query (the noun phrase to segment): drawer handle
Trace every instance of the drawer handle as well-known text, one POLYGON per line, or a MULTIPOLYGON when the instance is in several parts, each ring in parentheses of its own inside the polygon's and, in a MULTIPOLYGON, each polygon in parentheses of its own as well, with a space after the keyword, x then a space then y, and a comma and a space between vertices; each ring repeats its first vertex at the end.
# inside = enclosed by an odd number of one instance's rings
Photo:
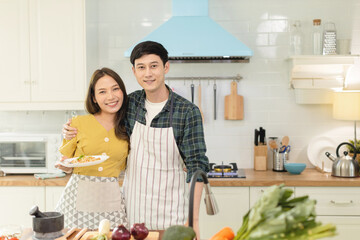
POLYGON ((334 204, 340 205, 353 204, 353 201, 352 200, 348 201, 340 201, 330 200, 331 203, 334 204))

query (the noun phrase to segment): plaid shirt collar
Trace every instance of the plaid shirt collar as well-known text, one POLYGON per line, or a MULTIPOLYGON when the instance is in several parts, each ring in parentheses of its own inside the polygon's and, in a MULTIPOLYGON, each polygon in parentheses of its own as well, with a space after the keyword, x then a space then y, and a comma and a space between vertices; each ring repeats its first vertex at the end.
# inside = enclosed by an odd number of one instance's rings
MULTIPOLYGON (((166 111, 170 112, 171 108, 171 100, 173 96, 173 92, 169 86, 165 84, 166 88, 168 89, 169 93, 168 99, 162 111, 166 111)), ((143 89, 141 93, 141 96, 138 103, 139 103, 139 106, 146 112, 145 104, 146 96, 145 90, 143 89)))

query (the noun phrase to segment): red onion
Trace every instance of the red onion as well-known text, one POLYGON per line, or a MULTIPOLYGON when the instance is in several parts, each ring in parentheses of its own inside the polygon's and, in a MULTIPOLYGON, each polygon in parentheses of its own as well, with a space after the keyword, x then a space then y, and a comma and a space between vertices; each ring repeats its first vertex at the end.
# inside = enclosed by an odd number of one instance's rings
POLYGON ((114 240, 130 240, 131 236, 130 232, 122 225, 117 226, 114 230, 113 230, 111 239, 114 240))
POLYGON ((148 236, 149 232, 147 228, 146 228, 144 223, 136 223, 131 226, 131 230, 130 231, 133 236, 136 240, 143 240, 148 236))

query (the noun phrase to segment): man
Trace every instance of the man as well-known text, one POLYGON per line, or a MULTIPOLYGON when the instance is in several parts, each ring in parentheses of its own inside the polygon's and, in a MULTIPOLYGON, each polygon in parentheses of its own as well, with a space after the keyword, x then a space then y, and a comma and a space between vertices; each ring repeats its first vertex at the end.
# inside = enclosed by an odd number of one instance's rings
MULTIPOLYGON (((149 229, 156 230, 162 230, 174 225, 186 224, 188 216, 188 188, 185 182, 189 183, 194 172, 199 169, 208 172, 208 159, 205 155, 206 149, 203 130, 201 113, 197 107, 189 101, 173 92, 165 83, 165 76, 168 72, 170 67, 167 50, 160 43, 149 41, 137 44, 131 54, 130 59, 132 70, 138 82, 143 89, 129 94, 129 104, 126 125, 130 139, 131 149, 127 162, 127 167, 124 182, 124 192, 128 217, 130 224, 144 222, 149 229)), ((195 188, 194 207, 194 229, 199 240, 200 238, 198 220, 199 208, 203 185, 198 178, 195 188)), ((69 126, 65 126, 64 132, 72 130, 69 126)))

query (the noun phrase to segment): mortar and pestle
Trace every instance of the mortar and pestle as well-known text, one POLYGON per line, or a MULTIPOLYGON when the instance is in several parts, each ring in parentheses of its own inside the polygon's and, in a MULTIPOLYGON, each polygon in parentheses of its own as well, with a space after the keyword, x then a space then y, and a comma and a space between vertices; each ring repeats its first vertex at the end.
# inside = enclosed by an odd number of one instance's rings
POLYGON ((64 227, 64 215, 58 212, 44 212, 44 213, 39 210, 38 206, 34 205, 29 212, 29 214, 33 216, 33 228, 34 234, 33 239, 49 240, 53 239, 63 236, 62 231, 64 227))

